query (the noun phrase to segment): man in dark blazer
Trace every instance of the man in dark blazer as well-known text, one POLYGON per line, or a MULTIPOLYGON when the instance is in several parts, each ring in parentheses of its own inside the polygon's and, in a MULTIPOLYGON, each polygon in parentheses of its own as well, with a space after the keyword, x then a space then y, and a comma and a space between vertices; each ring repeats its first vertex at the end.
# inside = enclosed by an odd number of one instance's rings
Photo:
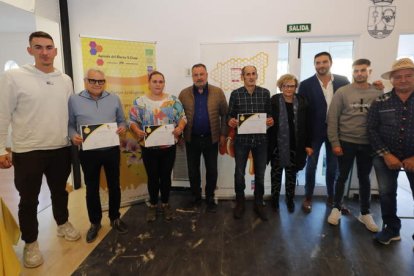
POLYGON ((327 52, 322 52, 315 55, 314 59, 314 63, 316 74, 300 83, 298 93, 306 98, 309 105, 309 115, 311 122, 311 146, 314 151, 313 155, 307 158, 306 172, 305 199, 302 205, 302 209, 308 213, 312 211, 312 200, 315 184, 315 175, 321 146, 325 142, 325 146, 327 161, 326 177, 327 195, 328 195, 327 204, 331 206, 333 203, 334 185, 337 175, 337 158, 332 154, 332 149, 327 137, 327 127, 326 118, 328 109, 334 93, 342 86, 349 84, 349 80, 344 76, 333 74, 329 71, 332 65, 332 56, 327 52))

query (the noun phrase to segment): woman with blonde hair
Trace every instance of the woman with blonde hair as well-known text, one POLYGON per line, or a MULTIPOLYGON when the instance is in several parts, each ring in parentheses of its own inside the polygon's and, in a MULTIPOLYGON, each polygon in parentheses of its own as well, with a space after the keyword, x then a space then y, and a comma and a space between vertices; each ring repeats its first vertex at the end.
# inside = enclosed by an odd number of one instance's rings
POLYGON ((269 147, 268 158, 271 163, 271 193, 272 205, 276 211, 279 209, 279 197, 283 170, 285 170, 285 178, 286 198, 287 208, 289 212, 294 212, 295 206, 294 202, 296 179, 297 172, 303 168, 305 164, 307 155, 311 155, 313 151, 310 146, 310 134, 309 123, 310 119, 307 113, 308 105, 305 99, 301 96, 296 94, 298 83, 297 79, 294 75, 286 74, 279 78, 277 85, 282 93, 277 94, 271 97, 272 116, 274 121, 274 125, 268 129, 268 135, 269 147))

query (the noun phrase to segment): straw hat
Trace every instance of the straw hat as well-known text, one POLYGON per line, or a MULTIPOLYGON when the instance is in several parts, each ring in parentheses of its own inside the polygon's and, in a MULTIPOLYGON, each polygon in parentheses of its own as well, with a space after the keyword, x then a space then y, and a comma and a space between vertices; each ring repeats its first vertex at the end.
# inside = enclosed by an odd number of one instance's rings
POLYGON ((393 72, 404 69, 414 69, 414 65, 413 61, 409 58, 403 58, 396 60, 393 64, 391 70, 382 74, 381 77, 384 79, 390 79, 390 76, 393 72))

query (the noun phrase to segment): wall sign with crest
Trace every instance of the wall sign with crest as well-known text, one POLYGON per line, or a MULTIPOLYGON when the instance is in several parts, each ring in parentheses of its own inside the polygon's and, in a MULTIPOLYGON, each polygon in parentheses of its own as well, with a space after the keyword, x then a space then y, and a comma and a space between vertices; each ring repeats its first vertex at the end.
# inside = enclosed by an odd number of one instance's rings
POLYGON ((368 21, 367 28, 370 35, 375 38, 382 39, 388 36, 393 30, 395 25, 396 15, 396 6, 393 6, 392 4, 394 0, 371 0, 375 6, 369 6, 368 21))

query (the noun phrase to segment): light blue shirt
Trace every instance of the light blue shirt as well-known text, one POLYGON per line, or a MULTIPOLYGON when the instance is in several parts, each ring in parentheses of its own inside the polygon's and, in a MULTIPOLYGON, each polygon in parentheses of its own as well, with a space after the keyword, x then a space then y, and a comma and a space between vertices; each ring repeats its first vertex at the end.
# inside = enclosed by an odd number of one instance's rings
POLYGON ((69 122, 68 126, 70 139, 76 134, 80 134, 80 125, 90 125, 117 122, 118 127, 122 126, 126 127, 126 122, 121 102, 118 96, 104 91, 98 99, 94 100, 86 89, 78 94, 71 96, 69 100, 69 122))

